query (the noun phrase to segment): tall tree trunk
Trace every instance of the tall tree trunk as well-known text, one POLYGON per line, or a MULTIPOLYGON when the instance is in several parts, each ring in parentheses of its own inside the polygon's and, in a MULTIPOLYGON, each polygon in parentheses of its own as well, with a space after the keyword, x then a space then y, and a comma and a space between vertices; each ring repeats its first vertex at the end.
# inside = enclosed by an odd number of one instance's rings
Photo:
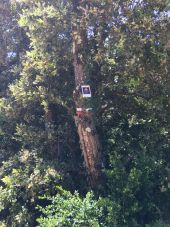
MULTIPOLYGON (((95 126, 93 117, 85 114, 84 116, 75 116, 75 123, 77 127, 78 133, 83 154, 86 167, 89 177, 91 187, 94 188, 100 184, 102 176, 101 171, 102 166, 101 147, 95 126)), ((73 21, 72 31, 73 37, 73 61, 75 77, 75 84, 76 88, 74 92, 74 99, 76 108, 82 108, 83 110, 87 109, 85 100, 83 99, 80 91, 81 85, 86 84, 86 77, 84 68, 85 64, 82 53, 87 46, 87 42, 86 27, 84 28, 82 27, 81 20, 84 16, 81 9, 81 0, 73 0, 73 8, 75 15, 73 21)))

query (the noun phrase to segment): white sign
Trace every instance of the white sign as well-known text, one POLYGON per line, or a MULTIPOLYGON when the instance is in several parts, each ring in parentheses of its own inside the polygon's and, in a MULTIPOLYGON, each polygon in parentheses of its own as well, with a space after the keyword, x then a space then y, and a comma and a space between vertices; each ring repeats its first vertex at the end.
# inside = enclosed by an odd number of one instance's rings
POLYGON ((91 90, 89 85, 82 85, 81 88, 82 89, 82 93, 83 97, 91 97, 91 90))

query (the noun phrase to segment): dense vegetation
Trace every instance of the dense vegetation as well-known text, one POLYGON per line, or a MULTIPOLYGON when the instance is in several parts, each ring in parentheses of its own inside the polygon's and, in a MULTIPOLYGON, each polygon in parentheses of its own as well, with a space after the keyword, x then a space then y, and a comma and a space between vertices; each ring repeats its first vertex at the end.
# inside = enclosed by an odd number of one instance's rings
POLYGON ((62 226, 99 227, 126 226, 133 227, 149 225, 154 226, 163 226, 162 222, 170 224, 170 122, 170 76, 168 63, 170 59, 170 35, 169 0, 84 0, 80 1, 83 16, 78 14, 75 22, 74 0, 0 0, 0 7, 0 178, 0 226, 62 226), (87 83, 91 85, 92 95, 89 104, 93 109, 96 126, 102 146, 103 164, 103 183, 92 192, 88 179, 88 175, 84 163, 76 127, 74 122, 75 108, 73 97, 73 92, 75 84, 72 49, 73 37, 73 23, 79 23, 80 27, 86 30, 87 38, 80 57, 85 64, 87 83))

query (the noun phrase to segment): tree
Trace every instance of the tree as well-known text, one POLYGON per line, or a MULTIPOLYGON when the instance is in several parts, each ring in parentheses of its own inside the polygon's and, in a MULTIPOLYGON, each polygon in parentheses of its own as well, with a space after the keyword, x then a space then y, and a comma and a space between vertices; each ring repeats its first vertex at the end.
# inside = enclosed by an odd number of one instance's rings
POLYGON ((87 76, 85 71, 85 67, 87 67, 88 62, 86 62, 84 57, 85 53, 85 48, 86 50, 88 44, 87 33, 88 26, 87 22, 88 18, 86 13, 90 10, 90 6, 87 1, 83 2, 83 4, 79 1, 75 0, 73 3, 73 9, 74 17, 72 18, 73 22, 73 31, 72 29, 73 37, 73 61, 75 77, 75 84, 76 88, 74 92, 74 100, 76 108, 80 108, 84 111, 84 116, 75 116, 75 123, 77 127, 78 132, 86 166, 89 176, 91 187, 94 188, 98 185, 102 178, 101 171, 103 162, 102 157, 101 144, 100 144, 95 125, 93 118, 89 116, 87 110, 88 106, 86 101, 82 99, 81 90, 81 86, 87 84, 87 76))
MULTIPOLYGON (((98 0, 91 1, 39 0, 21 0, 13 1, 13 5, 3 3, 9 12, 9 19, 4 11, 1 16, 2 32, 7 41, 4 47, 5 61, 0 67, 0 192, 0 210, 1 225, 28 226, 36 226, 36 220, 41 214, 35 208, 38 204, 42 207, 41 211, 50 212, 47 200, 40 200, 38 196, 45 196, 50 197, 56 194, 57 203, 68 215, 73 209, 74 215, 70 217, 73 224, 78 218, 78 223, 88 221, 83 217, 83 213, 75 207, 78 203, 82 208, 85 200, 92 208, 88 217, 92 217, 93 223, 99 225, 103 223, 107 226, 143 226, 147 224, 154 226, 154 222, 159 220, 169 222, 169 146, 169 79, 169 32, 168 1, 152 1, 144 0, 140 1, 98 0), (95 191, 94 198, 85 196, 89 190, 89 186, 86 180, 88 171, 92 188, 96 189, 100 182, 101 170, 103 159, 105 159, 105 172, 108 184, 95 191), (84 109, 92 107, 95 113, 93 119, 89 116, 85 117, 75 117, 75 110, 81 106, 84 113, 88 114, 84 109), (92 91, 92 99, 81 98, 80 86, 86 84, 91 85, 92 91), (82 148, 87 172, 85 170, 79 142, 84 144, 84 140, 86 145, 82 148), (63 195, 56 189, 56 185, 62 186, 67 192, 63 195), (74 190, 78 190, 79 194, 74 194, 74 190), (98 202, 98 195, 102 197, 98 202), (102 146, 102 156, 100 152, 102 146)), ((53 214, 60 218, 57 207, 53 214)), ((67 215, 64 221, 68 221, 67 215)))

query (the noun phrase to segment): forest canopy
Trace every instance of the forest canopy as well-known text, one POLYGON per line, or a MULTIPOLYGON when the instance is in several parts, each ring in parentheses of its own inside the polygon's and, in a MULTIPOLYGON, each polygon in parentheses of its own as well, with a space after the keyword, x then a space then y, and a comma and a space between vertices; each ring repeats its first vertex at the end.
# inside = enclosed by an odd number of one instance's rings
POLYGON ((0 226, 5 227, 39 226, 56 227, 109 227, 166 226, 170 221, 170 69, 169 63, 170 57, 170 5, 169 0, 36 0, 0 0, 0 226))

